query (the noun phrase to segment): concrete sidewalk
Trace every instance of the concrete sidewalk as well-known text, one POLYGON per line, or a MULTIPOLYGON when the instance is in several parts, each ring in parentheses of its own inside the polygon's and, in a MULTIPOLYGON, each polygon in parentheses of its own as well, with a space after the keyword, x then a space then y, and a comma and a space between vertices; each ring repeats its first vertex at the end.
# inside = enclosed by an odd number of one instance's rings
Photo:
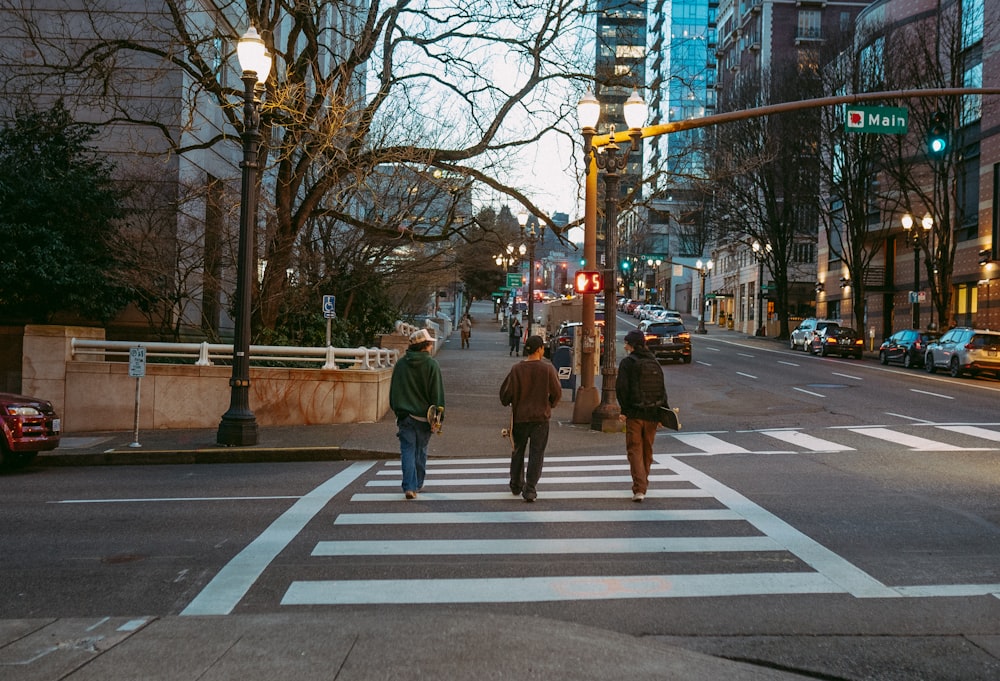
MULTIPOLYGON (((572 679, 576 681, 619 679, 681 679, 691 681, 757 681, 805 678, 797 675, 717 658, 646 639, 550 619, 498 615, 443 607, 386 607, 215 617, 181 617, 9 620, 0 622, 0 675, 11 681, 43 679, 119 681, 170 679, 232 680, 317 679, 346 681, 406 678, 430 678, 446 680, 519 679, 572 679)), ((377 423, 270 428, 260 428, 258 445, 246 448, 216 447, 214 430, 140 431, 136 448, 132 432, 66 434, 61 447, 37 458, 42 466, 301 461, 388 458, 399 456, 392 414, 377 423)), ((472 307, 476 321, 469 349, 461 349, 457 332, 438 353, 446 387, 447 405, 444 431, 431 439, 431 457, 508 456, 509 445, 499 432, 509 421, 509 410, 499 405, 499 384, 517 357, 504 356, 508 341, 485 304, 472 307)), ((591 431, 588 425, 572 425, 573 404, 568 389, 555 412, 547 453, 620 453, 624 461, 624 435, 591 431)))
MULTIPOLYGON (((139 447, 129 446, 135 439, 133 432, 65 433, 59 449, 38 455, 38 464, 47 466, 68 465, 200 463, 365 459, 397 457, 399 452, 394 416, 390 413, 374 423, 269 427, 259 427, 258 445, 244 448, 216 446, 216 429, 139 431, 139 447)), ((443 345, 437 356, 442 370, 446 395, 445 425, 441 435, 433 436, 428 453, 433 457, 508 456, 509 445, 499 432, 508 425, 510 410, 499 403, 499 386, 510 367, 521 358, 508 356, 507 336, 492 316, 492 303, 473 305, 475 324, 469 349, 462 349, 457 330, 443 345)), ((624 453, 624 436, 591 431, 588 424, 572 425, 573 407, 571 390, 564 390, 562 403, 555 409, 548 453, 605 451, 609 448, 624 453)), ((219 418, 228 406, 219 404, 219 418)))

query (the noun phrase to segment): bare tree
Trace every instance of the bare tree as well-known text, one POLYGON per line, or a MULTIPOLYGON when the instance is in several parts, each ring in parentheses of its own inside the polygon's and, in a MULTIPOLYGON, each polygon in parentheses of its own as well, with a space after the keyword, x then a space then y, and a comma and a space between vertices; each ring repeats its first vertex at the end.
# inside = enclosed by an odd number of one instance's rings
MULTIPOLYGON (((952 277, 958 241, 977 237, 979 182, 979 123, 984 105, 982 96, 920 98, 898 104, 908 105, 910 134, 887 139, 885 174, 900 190, 899 205, 886 207, 913 215, 918 224, 924 214, 931 215, 933 226, 929 235, 916 243, 923 258, 939 329, 951 320, 952 277), (949 143, 944 153, 936 156, 929 152, 925 139, 936 113, 942 115, 949 135, 949 143)), ((990 44, 974 27, 983 25, 983 4, 957 2, 943 5, 940 12, 926 16, 884 37, 886 89, 961 87, 979 87, 982 82, 982 66, 974 67, 969 62, 970 53, 977 48, 977 43, 990 44), (976 16, 963 16, 965 9, 977 11, 976 16)))
MULTIPOLYGON (((851 132, 844 126, 845 107, 828 107, 821 110, 821 151, 819 158, 825 204, 819 213, 829 249, 830 260, 842 262, 851 283, 850 292, 855 329, 864 329, 866 320, 866 301, 869 282, 877 279, 874 264, 882 254, 885 241, 893 227, 894 202, 898 201, 899 192, 888 176, 882 176, 885 140, 880 135, 851 132)), ((824 66, 819 72, 825 94, 868 91, 882 86, 881 63, 873 60, 868 50, 857 50, 856 45, 871 44, 871 38, 856 39, 852 33, 828 37, 821 59, 824 66)), ((885 284, 885 273, 878 284, 885 284)))
POLYGON ((139 128, 159 133, 148 149, 133 150, 161 157, 199 155, 215 163, 233 155, 235 133, 242 128, 242 89, 232 73, 234 39, 249 24, 257 28, 274 58, 261 114, 267 171, 262 182, 264 228, 257 259, 266 261, 259 297, 258 327, 275 327, 303 244, 325 245, 361 232, 381 248, 397 238, 407 256, 418 250, 426 257, 474 224, 465 206, 471 182, 508 195, 536 215, 546 214, 506 180, 513 153, 551 131, 574 129, 566 78, 583 72, 573 64, 583 58, 573 41, 590 8, 570 0, 532 0, 514 3, 450 0, 430 5, 401 0, 387 4, 325 0, 223 3, 209 10, 172 0, 134 12, 121 12, 121 4, 102 0, 58 0, 36 9, 15 0, 0 0, 7 45, 2 90, 7 96, 59 92, 118 140, 139 128), (385 191, 394 180, 405 181, 417 174, 432 197, 385 191), (440 221, 418 220, 420 211, 432 205, 440 221), (176 110, 177 94, 184 91, 183 108, 176 110))
MULTIPOLYGON (((813 111, 801 111, 764 118, 756 118, 720 126, 714 139, 713 174, 718 186, 712 212, 712 221, 720 230, 720 239, 755 241, 771 247, 760 250, 772 278, 781 338, 788 338, 790 272, 794 273, 796 244, 814 238, 818 223, 819 138, 818 115, 813 111)), ((768 104, 817 96, 819 81, 816 70, 803 68, 800 63, 776 64, 774 72, 761 74, 761 83, 746 81, 726 104, 729 109, 747 109, 768 104)))

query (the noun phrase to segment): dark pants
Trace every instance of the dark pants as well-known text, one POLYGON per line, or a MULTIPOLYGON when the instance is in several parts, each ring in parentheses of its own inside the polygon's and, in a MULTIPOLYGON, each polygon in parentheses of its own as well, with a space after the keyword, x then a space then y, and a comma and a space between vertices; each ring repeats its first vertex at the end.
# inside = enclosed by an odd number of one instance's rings
POLYGON ((510 481, 512 489, 520 488, 523 493, 534 492, 542 471, 544 455, 549 433, 549 421, 542 422, 514 423, 513 428, 514 449, 511 456, 510 481), (526 448, 528 452, 528 460, 527 471, 524 470, 524 461, 526 448))
POLYGON ((633 481, 632 488, 633 493, 646 493, 648 489, 648 479, 653 459, 653 454, 652 450, 658 422, 632 418, 626 418, 626 447, 631 476, 633 481))
POLYGON ((510 336, 510 354, 519 354, 520 350, 520 335, 516 335, 514 336, 510 336))

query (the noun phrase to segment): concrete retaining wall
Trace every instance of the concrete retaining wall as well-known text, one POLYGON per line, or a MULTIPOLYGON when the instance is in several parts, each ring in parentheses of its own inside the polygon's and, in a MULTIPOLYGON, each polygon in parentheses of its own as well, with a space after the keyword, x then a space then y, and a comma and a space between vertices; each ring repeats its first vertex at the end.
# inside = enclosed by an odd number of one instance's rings
MULTIPOLYGON (((104 339, 103 328, 28 325, 24 333, 22 371, 22 393, 51 400, 63 421, 64 433, 132 429, 134 422, 137 379, 140 387, 139 428, 144 429, 216 428, 229 405, 231 368, 227 366, 204 367, 147 363, 145 378, 130 378, 126 361, 73 361, 70 346, 72 337, 104 339)), ((300 369, 251 367, 250 405, 260 426, 376 422, 389 411, 388 398, 392 369, 346 370, 300 369)))

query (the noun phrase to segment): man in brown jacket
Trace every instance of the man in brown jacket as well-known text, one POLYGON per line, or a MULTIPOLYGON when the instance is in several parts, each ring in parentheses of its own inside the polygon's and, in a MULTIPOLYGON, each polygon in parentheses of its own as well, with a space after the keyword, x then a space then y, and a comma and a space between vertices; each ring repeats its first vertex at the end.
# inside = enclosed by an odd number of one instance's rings
POLYGON ((543 358, 544 342, 541 336, 533 335, 528 338, 524 347, 524 359, 513 366, 501 385, 500 400, 504 406, 513 405, 513 429, 512 436, 514 447, 511 457, 510 478, 510 490, 515 495, 522 495, 526 502, 534 502, 537 496, 536 486, 541 474, 545 449, 547 444, 551 411, 561 400, 562 388, 555 367, 543 358), (527 472, 523 467, 526 448, 528 452, 527 472))

